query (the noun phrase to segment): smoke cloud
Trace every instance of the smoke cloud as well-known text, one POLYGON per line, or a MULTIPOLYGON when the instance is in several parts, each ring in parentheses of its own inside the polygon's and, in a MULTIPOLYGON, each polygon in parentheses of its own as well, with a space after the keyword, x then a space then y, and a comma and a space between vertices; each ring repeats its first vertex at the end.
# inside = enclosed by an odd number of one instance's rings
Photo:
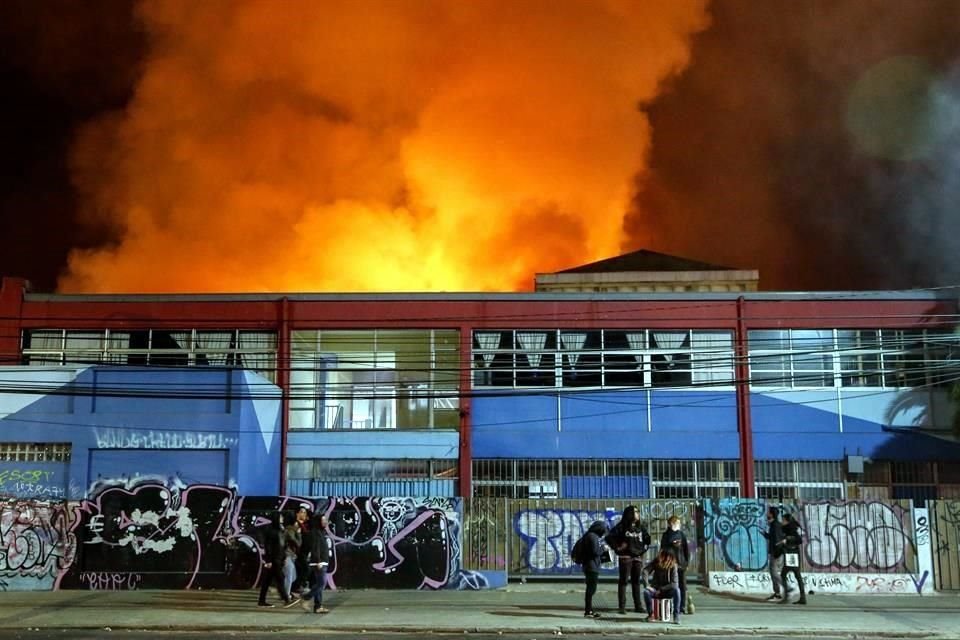
POLYGON ((637 105, 651 102, 666 80, 689 62, 689 37, 709 23, 703 1, 538 0, 289 2, 149 0, 138 7, 149 45, 134 96, 125 109, 100 118, 80 131, 72 155, 72 170, 87 222, 110 225, 117 241, 109 246, 73 251, 59 287, 64 291, 465 290, 530 289, 533 272, 562 268, 615 254, 623 242, 624 216, 650 147, 650 124, 637 105))
POLYGON ((711 28, 693 37, 691 66, 649 105, 652 144, 647 171, 638 175, 635 202, 625 222, 625 250, 643 246, 716 263, 760 270, 762 288, 798 290, 919 287, 960 283, 960 143, 960 41, 956 36, 960 7, 955 1, 816 0, 794 3, 745 2, 717 0, 710 5, 711 28))

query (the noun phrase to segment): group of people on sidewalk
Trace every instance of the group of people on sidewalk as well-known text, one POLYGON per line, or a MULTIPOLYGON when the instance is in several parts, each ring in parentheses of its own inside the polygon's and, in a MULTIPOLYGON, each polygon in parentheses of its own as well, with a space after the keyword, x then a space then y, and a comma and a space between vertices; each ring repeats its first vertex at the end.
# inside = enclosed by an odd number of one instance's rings
POLYGON ((618 612, 626 615, 626 588, 629 580, 633 598, 634 612, 647 613, 646 621, 652 620, 656 600, 668 599, 672 602, 672 622, 679 625, 681 612, 692 613, 692 606, 687 597, 686 571, 690 556, 689 546, 685 533, 681 530, 679 517, 671 516, 660 540, 659 553, 652 562, 644 564, 643 557, 651 545, 651 537, 635 506, 631 505, 624 510, 619 522, 609 532, 605 521, 594 522, 586 534, 574 545, 573 560, 581 565, 586 581, 584 617, 600 618, 593 606, 593 598, 597 589, 600 567, 606 559, 604 542, 617 555, 619 572, 618 589, 618 612), (641 591, 641 579, 645 586, 641 591))
POLYGON ((267 594, 271 584, 275 585, 285 607, 292 607, 302 601, 308 611, 312 599, 313 613, 323 614, 328 612, 322 602, 326 579, 326 571, 331 558, 331 546, 326 515, 318 513, 311 518, 307 507, 300 507, 296 513, 284 513, 282 523, 278 514, 271 514, 271 525, 264 531, 261 580, 258 603, 262 607, 274 607, 267 600, 267 594))
MULTIPOLYGON (((635 506, 631 505, 625 509, 618 523, 610 531, 604 521, 593 522, 587 533, 573 547, 573 560, 581 565, 586 581, 584 617, 599 618, 600 614, 592 606, 597 589, 601 564, 613 558, 606 557, 609 548, 617 555, 619 571, 618 590, 618 612, 626 614, 626 589, 629 581, 631 588, 635 613, 647 613, 646 621, 652 620, 656 600, 672 600, 672 622, 679 625, 681 613, 692 613, 693 608, 687 594, 686 571, 690 558, 688 541, 680 526, 680 518, 674 515, 668 519, 668 526, 661 536, 658 554, 652 562, 644 564, 643 557, 651 545, 651 537, 635 506)), ((768 528, 763 533, 768 545, 768 568, 774 592, 768 599, 788 603, 791 591, 787 577, 792 574, 797 584, 799 598, 794 604, 807 605, 806 593, 800 567, 802 532, 799 522, 789 513, 780 514, 780 509, 770 506, 766 514, 768 528)))
POLYGON ((802 531, 796 519, 789 513, 781 513, 777 507, 772 506, 767 509, 766 518, 769 528, 761 534, 767 539, 768 553, 768 569, 774 593, 766 600, 779 600, 781 604, 789 603, 789 595, 792 591, 788 583, 788 575, 792 573, 797 583, 799 598, 794 604, 807 605, 806 593, 800 569, 800 553, 802 538, 802 531))

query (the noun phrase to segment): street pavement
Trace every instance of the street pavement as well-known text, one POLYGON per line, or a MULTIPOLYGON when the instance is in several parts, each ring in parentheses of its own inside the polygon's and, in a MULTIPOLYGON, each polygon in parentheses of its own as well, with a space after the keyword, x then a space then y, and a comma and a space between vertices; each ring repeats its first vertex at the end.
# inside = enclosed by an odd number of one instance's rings
POLYGON ((642 635, 670 634, 677 636, 708 634, 712 636, 736 635, 814 637, 960 638, 960 595, 898 596, 811 595, 807 606, 763 602, 762 597, 713 594, 691 585, 697 613, 683 617, 680 625, 642 622, 643 614, 620 615, 608 609, 616 603, 616 584, 603 583, 595 603, 604 614, 598 621, 582 618, 582 586, 574 583, 527 583, 489 591, 414 591, 368 590, 328 592, 324 602, 331 612, 320 616, 300 607, 264 609, 256 606, 256 591, 90 591, 10 592, 0 595, 0 637, 12 637, 9 632, 31 630, 127 630, 176 632, 311 631, 354 634, 397 633, 503 634, 520 637, 593 634, 642 635))

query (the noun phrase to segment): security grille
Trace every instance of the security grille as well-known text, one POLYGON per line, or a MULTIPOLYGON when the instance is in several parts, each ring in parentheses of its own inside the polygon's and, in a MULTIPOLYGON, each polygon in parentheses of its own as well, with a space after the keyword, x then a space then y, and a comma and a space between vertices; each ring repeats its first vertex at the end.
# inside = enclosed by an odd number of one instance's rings
POLYGON ((523 499, 680 498, 739 496, 738 461, 593 460, 589 459, 561 460, 532 460, 476 459, 473 463, 473 495, 477 497, 499 497, 523 499))

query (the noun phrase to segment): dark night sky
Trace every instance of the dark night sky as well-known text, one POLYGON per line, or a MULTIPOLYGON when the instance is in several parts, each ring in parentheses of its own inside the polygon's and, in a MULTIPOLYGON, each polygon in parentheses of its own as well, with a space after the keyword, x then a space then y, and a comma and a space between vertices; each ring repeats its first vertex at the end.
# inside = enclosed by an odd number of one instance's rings
MULTIPOLYGON (((960 121, 960 1, 849 0, 845 2, 765 2, 723 0, 710 4, 712 27, 693 38, 691 64, 651 104, 642 106, 649 114, 654 138, 649 170, 639 178, 635 209, 628 217, 625 250, 645 247, 712 262, 760 269, 764 289, 856 289, 945 285, 959 283, 960 121)), ((69 149, 79 125, 123 108, 131 99, 147 41, 127 1, 8 0, 0 5, 0 84, 3 94, 0 103, 0 229, 6 242, 0 257, 0 274, 27 277, 37 290, 53 290, 70 248, 110 244, 109 231, 84 217, 70 177, 69 149)))
POLYGON ((81 223, 77 197, 70 180, 69 148, 77 127, 84 122, 124 106, 131 96, 145 42, 132 17, 132 3, 124 0, 99 0, 95 3, 72 0, 9 0, 0 4, 0 42, 4 43, 0 57, 0 149, 0 227, 5 242, 0 257, 0 275, 27 277, 37 290, 52 291, 70 248, 98 244, 110 239, 95 225, 81 223))

